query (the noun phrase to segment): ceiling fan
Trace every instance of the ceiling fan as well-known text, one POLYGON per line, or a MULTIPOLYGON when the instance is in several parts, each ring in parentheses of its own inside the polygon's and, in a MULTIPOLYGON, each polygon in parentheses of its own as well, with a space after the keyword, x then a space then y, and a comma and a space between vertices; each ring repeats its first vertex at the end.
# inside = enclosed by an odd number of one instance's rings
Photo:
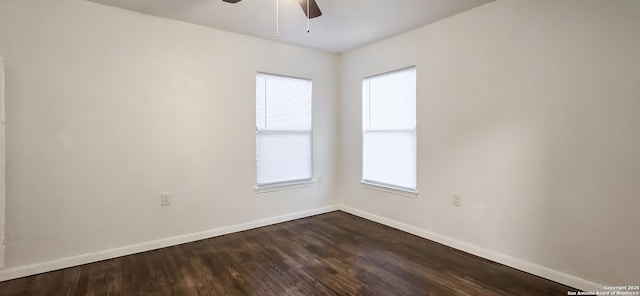
MULTIPOLYGON (((299 3, 307 18, 315 18, 321 16, 322 14, 316 2, 316 0, 297 0, 299 3), (310 15, 307 10, 311 11, 310 15)), ((224 2, 231 3, 236 3, 242 0, 223 0, 224 2)))

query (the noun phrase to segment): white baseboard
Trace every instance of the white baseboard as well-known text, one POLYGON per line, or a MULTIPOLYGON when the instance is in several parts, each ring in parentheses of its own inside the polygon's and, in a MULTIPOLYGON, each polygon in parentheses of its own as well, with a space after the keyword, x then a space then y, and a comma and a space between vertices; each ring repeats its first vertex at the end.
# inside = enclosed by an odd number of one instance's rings
POLYGON ((397 229, 404 231, 423 238, 431 240, 456 249, 511 267, 544 278, 572 287, 588 292, 599 291, 604 291, 604 285, 599 284, 574 276, 554 270, 532 263, 515 258, 493 251, 489 250, 467 243, 445 236, 418 228, 407 224, 366 212, 344 205, 340 205, 339 210, 397 229))
POLYGON ((114 258, 176 245, 214 237, 297 219, 339 210, 407 232, 448 246, 523 271, 572 287, 585 291, 602 291, 604 286, 596 283, 538 265, 489 250, 451 238, 390 219, 355 209, 345 205, 319 208, 275 217, 194 233, 107 250, 54 260, 36 264, 8 269, 0 271, 0 282, 51 271, 114 258))
POLYGON ((118 248, 68 257, 31 265, 18 267, 4 270, 0 270, 0 282, 51 271, 119 257, 162 248, 195 241, 251 229, 302 218, 338 210, 337 206, 326 207, 303 211, 270 218, 253 221, 241 224, 223 227, 200 232, 177 236, 118 248))

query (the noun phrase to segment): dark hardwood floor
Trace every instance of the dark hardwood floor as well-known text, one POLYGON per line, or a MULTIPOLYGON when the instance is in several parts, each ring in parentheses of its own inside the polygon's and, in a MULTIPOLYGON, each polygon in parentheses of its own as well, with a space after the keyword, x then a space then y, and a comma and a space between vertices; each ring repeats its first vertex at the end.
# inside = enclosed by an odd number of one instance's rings
POLYGON ((522 272, 343 212, 325 214, 200 241, 42 274, 0 283, 0 295, 312 295, 567 295, 567 291, 575 289, 522 272))

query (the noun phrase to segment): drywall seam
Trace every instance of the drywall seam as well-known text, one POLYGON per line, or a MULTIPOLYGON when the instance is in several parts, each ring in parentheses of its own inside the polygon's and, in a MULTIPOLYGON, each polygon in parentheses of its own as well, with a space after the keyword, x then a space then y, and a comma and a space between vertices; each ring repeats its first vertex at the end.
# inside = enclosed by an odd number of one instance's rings
POLYGON ((585 291, 604 291, 604 285, 599 284, 536 264, 515 258, 471 244, 413 226, 387 218, 356 209, 341 203, 338 210, 372 221, 431 240, 450 247, 505 265, 547 279, 572 287, 585 291))
POLYGON ((200 240, 237 232, 293 220, 330 212, 338 210, 338 206, 329 206, 320 208, 297 212, 293 213, 249 222, 235 225, 222 227, 200 232, 177 236, 113 249, 90 253, 24 266, 9 269, 0 271, 0 282, 56 270, 95 262, 138 253, 167 247, 200 240))

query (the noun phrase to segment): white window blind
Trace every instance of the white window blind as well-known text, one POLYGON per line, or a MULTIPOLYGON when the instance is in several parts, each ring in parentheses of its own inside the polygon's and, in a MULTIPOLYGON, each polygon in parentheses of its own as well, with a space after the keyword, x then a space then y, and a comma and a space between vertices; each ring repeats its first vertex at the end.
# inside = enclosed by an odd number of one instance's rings
POLYGON ((256 79, 256 102, 257 182, 258 186, 308 180, 312 179, 312 80, 258 73, 256 79))
POLYGON ((416 191, 416 67, 409 68, 370 77, 363 80, 363 182, 412 191, 416 191))

